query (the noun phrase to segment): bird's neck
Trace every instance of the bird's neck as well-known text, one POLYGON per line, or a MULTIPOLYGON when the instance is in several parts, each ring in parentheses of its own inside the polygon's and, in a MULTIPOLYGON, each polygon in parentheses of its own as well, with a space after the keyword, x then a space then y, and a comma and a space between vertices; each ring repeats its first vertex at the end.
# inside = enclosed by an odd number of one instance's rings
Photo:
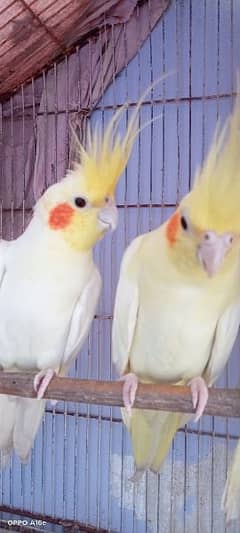
POLYGON ((78 250, 71 247, 62 236, 61 231, 53 231, 48 226, 40 217, 34 216, 31 221, 24 234, 20 237, 22 244, 26 243, 26 245, 33 255, 46 258, 46 262, 54 259, 54 262, 58 261, 67 265, 80 266, 93 264, 93 252, 92 248, 84 250, 78 250))

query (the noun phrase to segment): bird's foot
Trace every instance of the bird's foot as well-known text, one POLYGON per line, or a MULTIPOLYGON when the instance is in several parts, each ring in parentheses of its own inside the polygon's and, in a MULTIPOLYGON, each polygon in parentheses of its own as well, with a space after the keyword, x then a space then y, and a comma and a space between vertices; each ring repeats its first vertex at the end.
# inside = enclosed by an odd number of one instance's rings
POLYGON ((43 398, 45 392, 54 375, 55 375, 55 371, 53 369, 49 368, 49 369, 42 370, 37 374, 36 375, 34 379, 34 389, 37 393, 37 398, 39 399, 43 398))
POLYGON ((208 388, 203 378, 201 377, 196 377, 191 380, 188 384, 189 385, 191 389, 193 408, 196 409, 194 420, 196 422, 199 420, 203 413, 207 403, 208 399, 208 388))
POLYGON ((123 385, 123 389, 122 394, 124 406, 129 414, 130 416, 131 414, 131 410, 133 406, 135 399, 137 389, 138 385, 138 380, 137 376, 133 373, 128 373, 120 378, 120 380, 124 382, 123 385))

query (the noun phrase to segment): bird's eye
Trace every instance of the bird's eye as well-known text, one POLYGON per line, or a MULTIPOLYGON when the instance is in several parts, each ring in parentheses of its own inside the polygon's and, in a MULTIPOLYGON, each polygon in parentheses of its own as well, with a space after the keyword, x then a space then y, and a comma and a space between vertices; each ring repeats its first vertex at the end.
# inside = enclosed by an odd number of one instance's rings
POLYGON ((182 215, 180 220, 182 228, 186 231, 188 228, 188 224, 185 217, 183 216, 182 215))
POLYGON ((76 206, 79 208, 83 208, 85 207, 87 203, 85 199, 86 198, 80 197, 76 197, 74 201, 76 206))

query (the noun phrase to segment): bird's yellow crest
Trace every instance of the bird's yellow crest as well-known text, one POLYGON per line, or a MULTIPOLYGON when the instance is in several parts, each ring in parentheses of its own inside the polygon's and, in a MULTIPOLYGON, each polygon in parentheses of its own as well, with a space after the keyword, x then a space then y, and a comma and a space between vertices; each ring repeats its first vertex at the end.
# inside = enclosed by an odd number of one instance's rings
POLYGON ((104 197, 113 195, 117 183, 126 166, 132 151, 133 146, 135 139, 142 129, 160 117, 156 117, 139 128, 138 124, 139 116, 139 110, 146 96, 153 88, 157 84, 170 74, 159 77, 151 84, 142 95, 131 115, 125 134, 121 137, 117 130, 120 121, 124 112, 128 109, 128 104, 125 104, 118 109, 110 121, 103 135, 96 126, 93 132, 89 127, 87 134, 87 142, 85 147, 76 139, 78 147, 80 159, 80 163, 76 164, 73 174, 81 176, 82 182, 88 196, 93 203, 101 201, 104 197))
POLYGON ((142 97, 132 114, 126 133, 121 137, 116 131, 120 120, 128 105, 124 105, 116 111, 109 123, 103 136, 97 127, 92 131, 88 127, 86 148, 77 140, 80 158, 80 163, 76 164, 73 174, 80 174, 83 180, 83 186, 92 202, 96 202, 101 201, 104 197, 113 195, 118 180, 125 168, 129 159, 132 149, 134 141, 139 131, 138 126, 138 115, 139 109, 142 103, 142 97))
POLYGON ((182 201, 182 205, 187 207, 190 216, 195 225, 203 229, 212 229, 220 233, 228 231, 238 233, 240 232, 240 97, 238 96, 232 113, 221 130, 218 124, 210 150, 201 170, 197 174, 193 189, 182 201))

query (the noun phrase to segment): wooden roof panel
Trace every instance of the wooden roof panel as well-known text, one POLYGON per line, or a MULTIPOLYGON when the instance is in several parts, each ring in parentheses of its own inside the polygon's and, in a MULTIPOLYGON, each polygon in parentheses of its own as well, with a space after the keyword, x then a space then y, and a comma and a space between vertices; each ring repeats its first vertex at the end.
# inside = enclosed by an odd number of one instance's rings
POLYGON ((124 21, 136 4, 138 0, 80 0, 0 0, 0 99, 7 97, 10 93, 39 72, 58 57, 69 52, 72 46, 94 31, 107 20, 109 24, 113 22, 113 13, 117 12, 116 22, 124 21))

